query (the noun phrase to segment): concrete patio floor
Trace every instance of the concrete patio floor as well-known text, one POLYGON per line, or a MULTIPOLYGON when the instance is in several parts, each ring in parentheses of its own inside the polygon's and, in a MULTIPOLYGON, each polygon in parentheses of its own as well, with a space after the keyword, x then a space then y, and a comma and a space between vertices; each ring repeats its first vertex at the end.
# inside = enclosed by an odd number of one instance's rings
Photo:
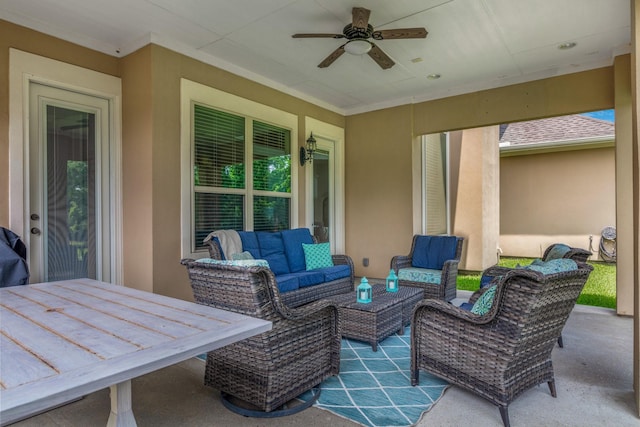
MULTIPOLYGON (((632 318, 619 317, 611 310, 580 306, 576 306, 563 332, 565 348, 556 347, 553 352, 553 359, 558 397, 554 400, 545 384, 527 391, 509 406, 511 426, 640 426, 633 400, 632 367, 632 318)), ((275 426, 280 427, 297 426, 314 427, 359 425, 325 411, 313 407, 290 417, 266 419, 247 418, 234 414, 221 405, 218 392, 202 385, 204 362, 192 359, 133 380, 133 410, 139 426, 275 426)), ((456 387, 449 387, 442 398, 422 418, 416 426, 502 426, 498 408, 485 401, 456 387)), ((108 389, 87 396, 81 400, 14 424, 15 427, 106 426, 110 405, 108 389)))

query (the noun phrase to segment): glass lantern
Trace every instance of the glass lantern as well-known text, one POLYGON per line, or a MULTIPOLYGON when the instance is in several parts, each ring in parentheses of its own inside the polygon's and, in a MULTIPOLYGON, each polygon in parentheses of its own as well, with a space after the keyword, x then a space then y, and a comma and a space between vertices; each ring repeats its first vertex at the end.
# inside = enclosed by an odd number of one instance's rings
POLYGON ((387 278, 386 279, 386 291, 389 292, 397 292, 399 287, 398 286, 398 278, 394 270, 395 269, 391 269, 389 274, 387 278))
POLYGON ((372 289, 367 280, 364 276, 361 281, 356 290, 357 294, 357 303, 370 303, 372 300, 372 289))

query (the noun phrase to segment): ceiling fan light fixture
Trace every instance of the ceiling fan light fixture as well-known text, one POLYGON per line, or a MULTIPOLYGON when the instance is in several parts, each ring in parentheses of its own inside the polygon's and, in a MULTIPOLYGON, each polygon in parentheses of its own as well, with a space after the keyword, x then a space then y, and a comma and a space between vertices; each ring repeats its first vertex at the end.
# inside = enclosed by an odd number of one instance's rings
POLYGON ((362 55, 367 53, 373 48, 370 42, 364 39, 355 39, 351 40, 345 44, 344 49, 347 53, 354 55, 362 55))

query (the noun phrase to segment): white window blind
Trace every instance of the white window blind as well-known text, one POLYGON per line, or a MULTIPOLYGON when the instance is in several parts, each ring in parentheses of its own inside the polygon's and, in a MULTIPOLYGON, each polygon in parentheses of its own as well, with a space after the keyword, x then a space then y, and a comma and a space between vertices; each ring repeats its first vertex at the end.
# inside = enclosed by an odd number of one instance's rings
POLYGON ((291 174, 291 130, 249 118, 217 110, 203 105, 193 104, 193 176, 194 202, 193 217, 195 250, 203 249, 202 240, 212 231, 222 229, 249 230, 278 230, 290 228, 291 174), (251 168, 247 168, 249 151, 253 153, 251 168), (249 150, 248 141, 252 144, 249 150))
POLYGON ((446 163, 447 159, 446 154, 446 134, 442 133, 437 135, 432 135, 425 137, 424 142, 425 191, 426 233, 432 235, 445 234, 448 232, 447 221, 447 197, 446 172, 447 168, 446 163))

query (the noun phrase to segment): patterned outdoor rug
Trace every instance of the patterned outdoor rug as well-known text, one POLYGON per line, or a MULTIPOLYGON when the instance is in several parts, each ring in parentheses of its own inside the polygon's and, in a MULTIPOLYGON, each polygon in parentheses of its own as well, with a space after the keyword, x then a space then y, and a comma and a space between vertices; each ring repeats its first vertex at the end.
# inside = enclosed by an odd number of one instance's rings
POLYGON ((422 414, 430 409, 438 400, 448 386, 447 382, 422 371, 420 373, 420 385, 412 387, 410 381, 410 329, 405 327, 405 334, 401 336, 394 334, 378 344, 378 352, 373 352, 371 346, 365 343, 346 339, 342 339, 340 374, 323 382, 320 396, 315 406, 329 411, 360 424, 373 427, 392 426, 410 426, 418 422, 422 414))

